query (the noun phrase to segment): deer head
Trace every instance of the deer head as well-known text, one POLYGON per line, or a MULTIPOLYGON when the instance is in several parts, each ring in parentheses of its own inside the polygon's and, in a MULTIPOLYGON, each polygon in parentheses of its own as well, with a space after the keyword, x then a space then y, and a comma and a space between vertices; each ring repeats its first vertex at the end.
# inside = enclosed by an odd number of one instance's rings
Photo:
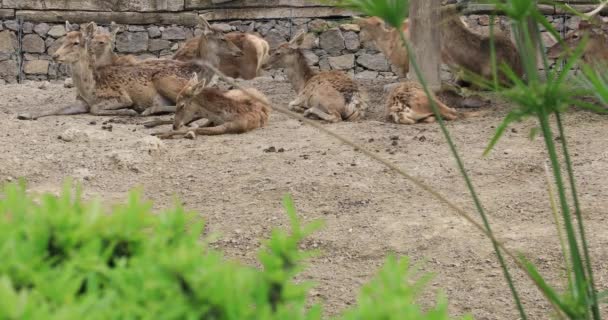
POLYGON ((176 105, 177 107, 174 119, 173 129, 178 130, 182 127, 190 123, 197 118, 198 106, 198 100, 202 99, 201 95, 206 87, 206 80, 202 79, 200 82, 197 74, 195 72, 187 84, 178 95, 176 105))
POLYGON ((267 69, 285 68, 296 63, 299 55, 301 53, 300 48, 305 37, 306 33, 302 31, 295 36, 290 42, 282 44, 275 49, 270 56, 264 65, 264 69, 269 70, 267 69))
POLYGON ((81 31, 71 31, 72 27, 70 23, 66 21, 65 25, 67 33, 63 40, 62 44, 52 56, 55 61, 62 63, 72 63, 77 62, 80 58, 84 45, 85 39, 81 31))

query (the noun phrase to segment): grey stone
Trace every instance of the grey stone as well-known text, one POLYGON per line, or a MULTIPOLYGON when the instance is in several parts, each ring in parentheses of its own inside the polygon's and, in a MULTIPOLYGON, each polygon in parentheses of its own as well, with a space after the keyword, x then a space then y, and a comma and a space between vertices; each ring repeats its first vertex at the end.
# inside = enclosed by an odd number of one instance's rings
POLYGON ((324 57, 320 59, 319 63, 319 67, 321 71, 327 71, 331 70, 331 65, 330 67, 329 61, 327 57, 324 57))
POLYGON ((263 36, 266 36, 271 29, 276 25, 276 21, 274 20, 273 20, 259 24, 256 24, 256 28, 259 33, 263 36))
POLYGON ((49 35, 55 38, 59 38, 64 36, 67 33, 65 28, 64 25, 55 25, 48 31, 48 35, 49 35))
POLYGON ((366 70, 366 71, 361 72, 356 74, 355 77, 357 79, 375 79, 378 77, 378 73, 379 72, 366 70))
POLYGON ((329 63, 332 69, 342 70, 346 70, 350 69, 354 67, 355 57, 353 54, 348 54, 344 55, 335 57, 328 57, 329 63))
POLYGON ((350 31, 343 33, 343 35, 345 40, 345 46, 347 50, 354 51, 359 50, 361 45, 358 34, 354 32, 350 31))
POLYGON ((4 52, 0 52, 0 61, 5 61, 11 59, 12 55, 9 53, 4 52))
POLYGON ((294 25, 303 25, 308 23, 311 19, 309 18, 296 18, 292 20, 292 21, 294 25))
POLYGON ((215 29, 219 30, 223 32, 229 32, 234 30, 234 27, 229 24, 225 23, 214 23, 210 25, 215 29))
POLYGON ((26 61, 24 66, 24 70, 25 74, 47 74, 49 69, 49 61, 45 60, 34 60, 32 61, 26 61))
POLYGON ((379 71, 388 71, 390 67, 388 62, 385 57, 381 52, 377 54, 363 54, 358 57, 357 62, 360 65, 370 70, 379 71))
POLYGON ((51 43, 48 48, 47 52, 49 55, 53 55, 61 46, 63 43, 63 39, 65 38, 60 38, 51 43))
POLYGON ((6 60, 8 61, 4 61, 0 62, 0 78, 2 78, 6 80, 6 81, 10 83, 14 83, 16 80, 17 75, 18 77, 18 68, 17 61, 13 60, 6 60))
POLYGON ((309 33, 305 35, 301 45, 299 46, 303 49, 308 49, 308 50, 319 47, 319 39, 316 35, 312 33, 309 33))
POLYGON ((148 46, 148 50, 153 52, 158 51, 165 50, 163 49, 168 49, 171 47, 172 43, 171 41, 159 39, 151 39, 148 46))
POLYGON ((343 24, 339 26, 341 30, 345 31, 349 31, 358 32, 360 31, 360 27, 359 25, 350 23, 351 24, 343 24))
POLYGON ((150 38, 156 38, 161 37, 162 34, 159 28, 160 27, 154 26, 150 26, 148 29, 148 33, 150 38))
POLYGON ((254 31, 255 29, 255 24, 254 22, 250 22, 248 23, 244 23, 240 24, 237 26, 237 30, 241 32, 250 33, 254 31))
POLYGON ((345 40, 341 31, 337 28, 332 28, 322 33, 320 37, 320 47, 326 51, 333 55, 340 54, 341 50, 345 49, 345 40))
POLYGON ((13 20, 6 20, 8 21, 4 21, 4 26, 8 29, 13 31, 17 31, 19 30, 19 26, 17 21, 13 20))
POLYGON ((185 40, 186 38, 186 33, 184 29, 185 28, 174 26, 173 26, 165 28, 162 32, 162 39, 169 40, 185 40))
POLYGON ((308 62, 309 65, 317 65, 319 61, 319 57, 313 52, 308 50, 304 50, 303 53, 308 62))
POLYGON ((1 32, 4 28, 2 23, 0 23, 0 30, 1 32))
POLYGON ((143 26, 135 25, 129 25, 127 28, 128 31, 133 32, 145 32, 146 30, 147 29, 143 26))
POLYGON ((147 50, 148 46, 148 33, 144 32, 124 32, 116 36, 116 47, 119 52, 136 53, 143 52, 147 50))
POLYGON ((33 60, 39 60, 39 55, 38 55, 27 53, 24 54, 24 59, 28 61, 33 60))
POLYGON ((265 37, 265 39, 269 44, 270 48, 273 49, 277 48, 281 44, 286 42, 286 38, 275 29, 273 29, 269 31, 265 37))
POLYGON ((38 34, 38 35, 42 37, 46 36, 49 31, 51 27, 46 23, 39 23, 41 24, 37 24, 34 28, 34 32, 38 34))
POLYGON ((572 16, 568 21, 566 25, 568 29, 573 30, 578 29, 579 24, 581 20, 581 18, 577 16, 572 16))
POLYGON ((323 32, 329 28, 329 24, 327 21, 320 19, 316 19, 314 20, 313 20, 308 23, 308 27, 311 32, 319 33, 323 32))
POLYGON ((25 34, 29 34, 33 32, 34 24, 30 22, 24 22, 22 26, 23 33, 25 34))
POLYGON ((4 31, 0 32, 0 53, 3 53, 10 54, 14 53, 18 45, 16 37, 14 33, 10 31, 4 31))
POLYGON ((35 34, 28 34, 23 37, 22 44, 23 51, 31 53, 44 53, 46 48, 44 40, 39 36, 35 34))

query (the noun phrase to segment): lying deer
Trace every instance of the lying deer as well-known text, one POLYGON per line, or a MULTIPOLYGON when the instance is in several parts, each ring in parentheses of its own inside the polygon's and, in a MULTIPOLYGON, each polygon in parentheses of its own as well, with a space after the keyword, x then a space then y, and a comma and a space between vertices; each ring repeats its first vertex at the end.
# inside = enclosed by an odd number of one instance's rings
MULTIPOLYGON (((239 55, 227 54, 220 54, 219 69, 226 75, 233 78, 241 78, 247 80, 253 79, 258 76, 261 67, 268 57, 269 51, 269 45, 267 41, 260 37, 252 34, 237 32, 234 32, 224 35, 225 39, 237 46, 243 53, 239 55)), ((199 52, 198 38, 193 38, 185 43, 184 47, 177 51, 173 57, 173 59, 181 61, 187 61, 199 56, 204 56, 204 54, 199 52)), ((201 25, 208 29, 221 35, 222 32, 213 28, 201 15, 200 17, 201 25)))
POLYGON ((154 134, 162 139, 166 139, 181 135, 192 138, 196 135, 212 135, 244 133, 265 126, 267 123, 271 108, 268 99, 260 92, 252 88, 246 90, 257 99, 252 98, 241 90, 233 90, 227 91, 214 88, 206 87, 206 80, 199 81, 196 73, 180 93, 177 100, 177 107, 173 127, 174 131, 154 134), (180 130, 183 126, 202 118, 208 119, 213 126, 193 129, 180 130))
MULTIPOLYGON (((120 29, 113 21, 110 28, 110 33, 98 31, 93 37, 91 47, 96 56, 96 67, 103 67, 113 65, 113 66, 124 65, 132 65, 138 63, 138 59, 131 55, 120 56, 114 52, 114 47, 116 36, 120 29)), ((70 24, 66 21, 66 29, 70 24)))
MULTIPOLYGON (((406 76, 409 70, 409 57, 406 49, 404 46, 399 33, 395 28, 387 27, 382 19, 378 17, 360 18, 355 16, 355 20, 360 27, 362 32, 367 38, 372 40, 381 52, 387 57, 389 61, 399 69, 402 77, 406 76)), ((403 29, 406 39, 409 39, 409 23, 407 19, 403 25, 403 29)))
MULTIPOLYGON (((88 112, 97 115, 136 115, 140 113, 146 115, 174 112, 177 96, 188 82, 193 72, 199 73, 205 80, 210 81, 214 75, 212 71, 196 62, 184 62, 169 60, 153 60, 132 65, 108 66, 101 68, 97 68, 97 61, 95 52, 92 48, 92 40, 95 35, 96 26, 94 22, 87 25, 84 33, 75 31, 69 32, 66 36, 63 44, 52 57, 57 61, 71 64, 73 81, 78 92, 77 103, 73 105, 57 110, 44 112, 35 116, 23 115, 19 119, 35 119, 46 116, 84 113, 88 112)), ((205 45, 204 50, 220 50, 220 45, 210 46, 202 41, 200 45, 205 45)), ((216 44, 220 42, 212 34, 204 40, 216 44)))
POLYGON ((600 64, 606 64, 608 61, 608 36, 601 26, 601 21, 595 17, 608 3, 608 1, 604 1, 602 4, 592 11, 583 14, 585 19, 580 22, 577 30, 572 31, 564 37, 565 50, 560 42, 557 43, 548 49, 547 54, 548 58, 555 59, 571 54, 580 44, 583 39, 586 39, 585 47, 583 48, 582 61, 587 64, 595 65, 600 64))
POLYGON ((329 122, 350 121, 356 120, 361 118, 367 105, 357 83, 342 71, 315 72, 309 66, 300 46, 306 33, 301 33, 289 42, 278 47, 269 58, 266 68, 284 68, 291 83, 297 94, 297 98, 289 103, 289 109, 299 112, 303 112, 305 116, 312 116, 329 122))
MULTIPOLYGON (((398 124, 413 124, 421 122, 426 123, 431 123, 436 121, 436 119, 431 105, 431 101, 419 84, 413 81, 404 81, 394 88, 389 95, 386 102, 386 116, 387 120, 398 124)), ((447 106, 442 102, 433 97, 442 119, 453 120, 479 115, 475 112, 460 113, 454 109, 447 106)))
MULTIPOLYGON (((461 72, 466 72, 474 74, 481 77, 486 80, 491 80, 493 77, 491 55, 491 37, 488 35, 482 35, 475 33, 469 29, 461 19, 460 12, 461 5, 457 4, 452 4, 441 7, 441 14, 442 19, 441 28, 441 35, 442 59, 457 75, 461 72)), ((494 42, 496 61, 498 66, 505 64, 518 76, 523 76, 523 69, 520 56, 515 45, 507 35, 498 32, 494 34, 494 42)), ((511 82, 499 68, 498 77, 500 82, 504 84, 511 82)))

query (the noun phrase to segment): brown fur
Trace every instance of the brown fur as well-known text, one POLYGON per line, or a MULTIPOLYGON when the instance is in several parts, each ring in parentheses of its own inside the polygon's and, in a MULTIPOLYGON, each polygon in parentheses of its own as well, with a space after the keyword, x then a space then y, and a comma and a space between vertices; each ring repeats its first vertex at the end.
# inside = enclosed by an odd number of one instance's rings
POLYGON ((254 95, 257 99, 252 98, 241 90, 232 90, 228 91, 205 87, 206 81, 199 82, 195 75, 184 88, 178 97, 177 108, 173 127, 174 131, 156 134, 161 138, 170 138, 176 136, 188 134, 211 135, 244 133, 262 127, 266 125, 271 111, 270 104, 266 97, 256 89, 247 89, 249 94, 254 95), (184 126, 200 118, 205 118, 211 121, 212 127, 200 128, 189 130, 179 130, 184 126))
POLYGON ((367 105, 365 101, 364 96, 356 82, 346 74, 340 71, 321 72, 317 73, 312 70, 298 45, 306 34, 302 33, 290 42, 279 46, 270 57, 266 68, 284 68, 294 89, 297 93, 296 99, 290 102, 289 109, 299 112, 303 112, 305 116, 311 116, 331 122, 336 122, 344 120, 350 121, 362 118, 367 105))
MULTIPOLYGON (((387 99, 386 104, 386 117, 388 121, 400 124, 413 124, 421 122, 429 123, 436 121, 434 113, 431 105, 431 101, 425 93, 423 89, 418 83, 411 81, 406 81, 401 83, 392 90, 387 99)), ((459 113, 454 109, 449 107, 434 97, 433 98, 437 105, 439 112, 443 119, 448 120, 455 120, 461 118, 468 117, 476 115, 476 113, 459 113)))
MULTIPOLYGON (((398 32, 395 28, 387 27, 382 19, 378 17, 370 17, 368 18, 357 18, 356 22, 361 27, 362 37, 373 41, 376 45, 384 54, 393 65, 397 66, 402 76, 406 76, 409 70, 409 57, 398 32)), ((403 29, 406 39, 409 39, 409 21, 405 20, 403 25, 403 29)))
MULTIPOLYGON (((234 32, 222 35, 221 31, 214 29, 208 25, 207 29, 215 33, 219 37, 240 49, 242 53, 238 55, 232 54, 220 54, 219 69, 226 75, 235 78, 240 78, 248 80, 256 77, 268 56, 269 50, 269 44, 262 38, 253 34, 234 32)), ((200 51, 199 41, 202 36, 187 41, 183 47, 174 54, 173 59, 181 61, 188 61, 199 55, 204 56, 200 51)), ((204 25, 207 22, 203 20, 204 25)))
MULTIPOLYGON (((442 61, 447 64, 458 74, 461 71, 469 72, 480 76, 484 79, 488 80, 492 80, 491 49, 491 40, 490 36, 479 35, 471 31, 462 21, 457 5, 442 6, 441 13, 442 18, 441 27, 442 61)), ((507 64, 519 77, 524 74, 520 56, 516 47, 508 36, 501 33, 494 33, 494 39, 497 65, 507 64)), ((498 73, 499 79, 502 83, 508 83, 507 77, 501 72, 498 73)))
POLYGON ((588 39, 583 49, 582 60, 584 63, 593 65, 604 64, 608 63, 608 36, 601 26, 601 22, 593 19, 591 22, 585 21, 581 21, 577 30, 572 31, 565 36, 564 41, 566 48, 565 50, 559 42, 548 49, 547 56, 552 59, 556 59, 561 57, 570 55, 580 44, 583 39, 588 39))

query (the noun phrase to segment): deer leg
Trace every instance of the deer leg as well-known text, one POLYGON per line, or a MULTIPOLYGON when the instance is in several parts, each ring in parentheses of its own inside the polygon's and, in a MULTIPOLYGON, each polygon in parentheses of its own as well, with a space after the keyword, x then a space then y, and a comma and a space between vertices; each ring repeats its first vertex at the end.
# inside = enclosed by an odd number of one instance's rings
POLYGON ((97 103, 91 106, 90 112, 95 115, 102 116, 134 116, 139 114, 136 111, 131 109, 126 109, 133 105, 133 102, 129 98, 123 97, 118 99, 105 100, 97 103))
POLYGON ((23 120, 36 120, 40 118, 49 116, 58 115, 66 115, 83 114, 89 112, 89 107, 85 101, 80 99, 77 99, 76 103, 62 108, 49 111, 45 111, 37 114, 32 115, 27 113, 18 115, 16 119, 23 120))
POLYGON ((316 107, 314 107, 309 109, 304 112, 304 116, 307 117, 311 115, 317 116, 319 118, 326 121, 334 123, 342 120, 341 116, 337 113, 333 113, 331 114, 327 113, 316 107))
POLYGON ((238 121, 230 121, 232 122, 227 122, 221 125, 211 127, 199 128, 190 131, 194 132, 195 134, 202 135, 212 135, 231 134, 235 134, 242 133, 246 131, 246 122, 238 121))
POLYGON ((291 110, 297 112, 303 112, 306 110, 305 103, 305 97, 301 96, 297 96, 295 100, 291 101, 288 105, 289 110, 291 110))
POLYGON ((142 116, 146 116, 159 114, 172 113, 176 113, 176 107, 174 103, 168 99, 163 96, 159 94, 154 98, 152 106, 144 110, 141 114, 142 116))
POLYGON ((156 119, 158 120, 154 120, 148 121, 143 123, 144 127, 148 128, 152 128, 163 125, 170 125, 174 123, 174 120, 164 120, 156 119))

